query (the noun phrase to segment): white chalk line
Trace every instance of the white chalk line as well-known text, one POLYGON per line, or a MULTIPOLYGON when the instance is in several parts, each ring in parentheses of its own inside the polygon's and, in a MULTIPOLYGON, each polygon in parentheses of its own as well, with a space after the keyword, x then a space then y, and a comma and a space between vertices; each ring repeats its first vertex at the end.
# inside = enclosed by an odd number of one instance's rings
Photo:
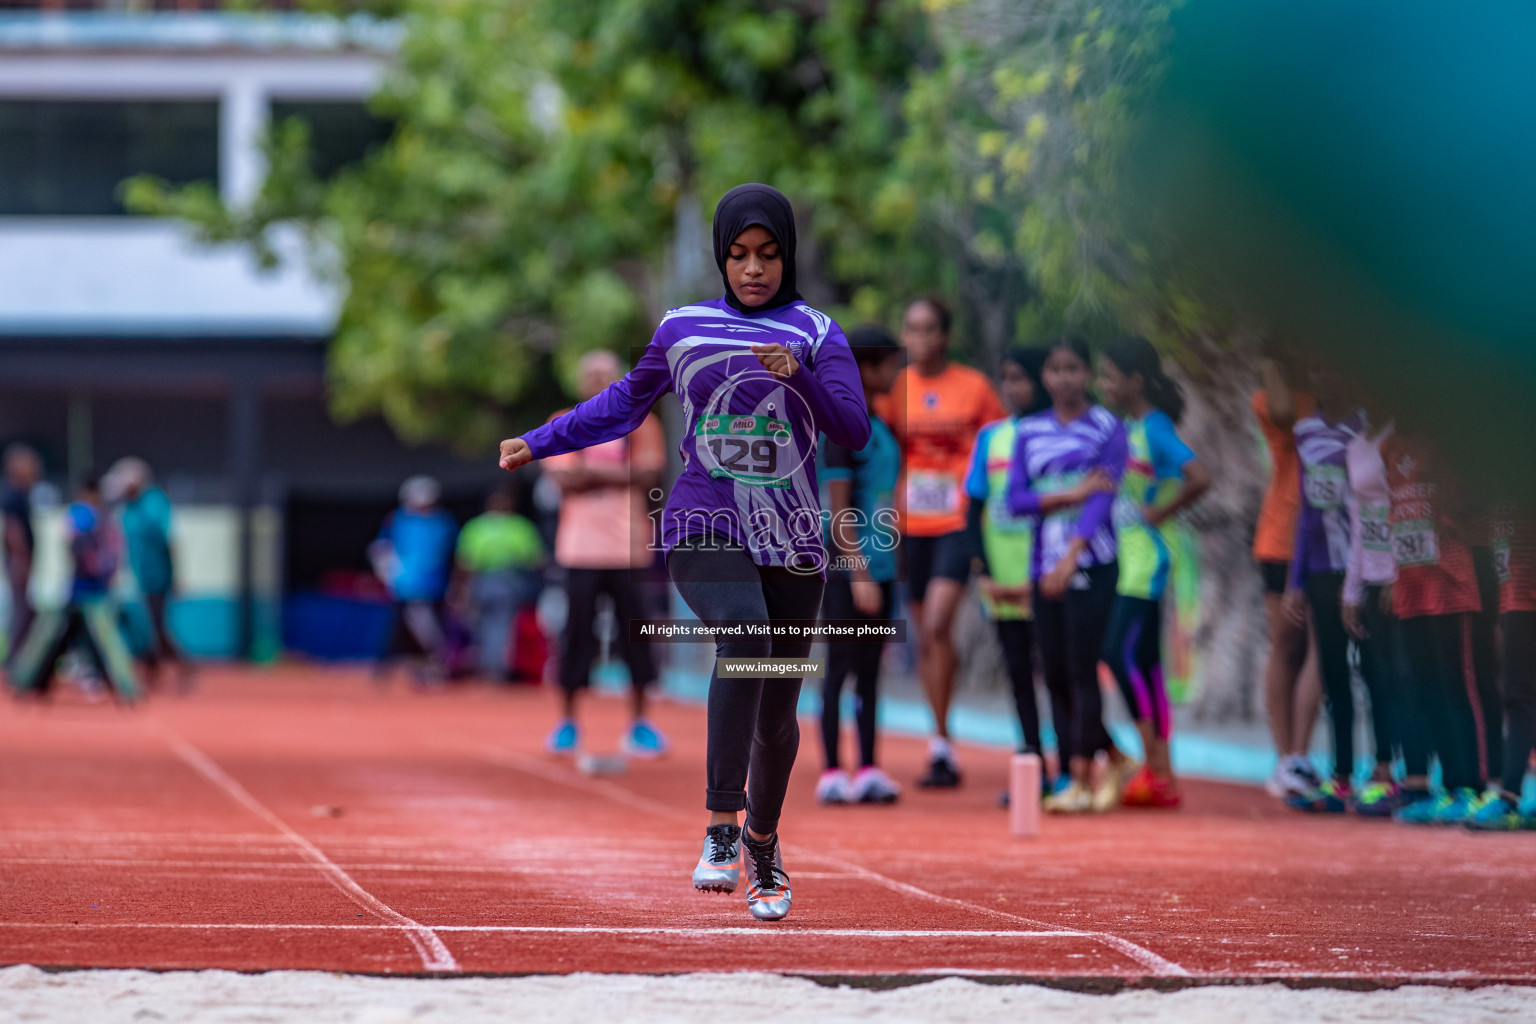
MULTIPOLYGON (((655 814, 681 820, 686 816, 676 808, 645 798, 613 782, 593 780, 561 769, 534 758, 508 751, 490 744, 470 744, 484 759, 570 786, 588 791, 633 808, 644 808, 655 814)), ((1052 929, 1053 925, 937 893, 903 882, 843 859, 800 847, 815 858, 896 892, 1037 928, 1052 929)), ((1185 968, 1134 942, 1109 932, 1081 933, 1063 929, 1060 934, 1088 934, 1159 976, 1186 977, 1191 975, 1185 968)))
POLYGON ((238 782, 198 749, 179 737, 168 735, 170 746, 177 756, 236 801, 289 839, 331 884, 364 910, 389 923, 404 934, 418 953, 425 969, 435 971, 459 971, 460 967, 448 948, 433 931, 385 904, 364 889, 317 847, 257 800, 238 782))

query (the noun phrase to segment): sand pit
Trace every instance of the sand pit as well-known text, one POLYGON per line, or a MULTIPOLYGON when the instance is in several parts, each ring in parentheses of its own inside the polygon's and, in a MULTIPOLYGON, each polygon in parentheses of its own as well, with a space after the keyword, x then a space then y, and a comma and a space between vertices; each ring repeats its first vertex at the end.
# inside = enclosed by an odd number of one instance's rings
POLYGON ((1310 1021, 1392 1021, 1401 1024, 1489 1024, 1536 1019, 1536 989, 1499 986, 1471 989, 1414 986, 1374 993, 1328 989, 1291 990, 1279 985, 1193 988, 1171 993, 1140 991, 1092 995, 1026 985, 1002 985, 950 978, 884 991, 825 987, 809 980, 762 974, 654 976, 586 974, 513 978, 394 979, 316 972, 280 971, 258 974, 209 971, 156 973, 131 970, 47 972, 27 965, 0 969, 0 1020, 41 1024, 138 1024, 160 1021, 232 1024, 501 1024, 510 1019, 583 1024, 601 1020, 631 1024, 709 1024, 752 1015, 753 1006, 774 1021, 879 1022, 886 1024, 970 1024, 975 1021, 1028 1021, 1032 1024, 1231 1024, 1298 1024, 1310 1021))

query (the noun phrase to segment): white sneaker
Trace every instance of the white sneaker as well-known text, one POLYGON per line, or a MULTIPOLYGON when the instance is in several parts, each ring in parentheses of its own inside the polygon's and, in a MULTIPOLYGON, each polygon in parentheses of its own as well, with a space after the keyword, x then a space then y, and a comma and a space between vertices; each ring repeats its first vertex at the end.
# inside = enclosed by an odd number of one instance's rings
POLYGON ((847 773, 841 769, 828 769, 823 772, 818 781, 815 794, 818 801, 824 804, 845 804, 851 801, 851 785, 847 773))
POLYGON ((900 796, 900 787, 882 770, 875 766, 865 766, 859 770, 852 781, 850 797, 854 802, 865 803, 894 803, 900 796))
POLYGON ((1281 798, 1291 794, 1300 795, 1310 793, 1318 784, 1316 773, 1306 759, 1293 755, 1284 759, 1278 764, 1274 773, 1266 783, 1266 790, 1273 796, 1281 798))
POLYGON ((1045 799, 1042 803, 1043 808, 1049 813, 1087 813, 1093 810, 1093 791, 1073 780, 1064 790, 1045 799))

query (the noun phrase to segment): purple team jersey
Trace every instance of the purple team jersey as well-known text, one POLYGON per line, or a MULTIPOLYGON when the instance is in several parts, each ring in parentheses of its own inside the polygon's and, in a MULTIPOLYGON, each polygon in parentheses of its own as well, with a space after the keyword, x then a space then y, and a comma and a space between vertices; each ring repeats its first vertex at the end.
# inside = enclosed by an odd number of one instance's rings
POLYGON ((1293 428, 1299 457, 1301 500, 1290 574, 1290 585, 1298 590, 1309 572, 1345 572, 1348 566, 1351 537, 1346 451, 1350 441, 1367 431, 1364 416, 1358 412, 1332 424, 1319 413, 1300 419, 1293 428))
POLYGON ((1016 515, 1031 515, 1039 518, 1032 576, 1037 580, 1052 569, 1065 554, 1072 539, 1079 536, 1088 542, 1078 561, 1085 568, 1116 561, 1116 537, 1111 515, 1114 493, 1096 493, 1081 505, 1041 514, 1041 497, 1071 489, 1095 469, 1101 469, 1118 485, 1124 473, 1128 451, 1127 435, 1121 418, 1094 404, 1072 421, 1063 424, 1051 409, 1020 420, 1010 469, 1007 493, 1009 509, 1016 515))
POLYGON ((663 510, 661 545, 668 551, 689 536, 712 533, 745 547, 755 564, 805 566, 824 571, 826 559, 814 458, 819 432, 849 450, 860 450, 869 440, 870 426, 859 372, 842 330, 829 317, 799 301, 758 313, 741 313, 720 299, 674 309, 667 313, 633 370, 595 397, 523 436, 538 460, 623 437, 636 429, 664 390, 670 388, 681 401, 688 430, 679 449, 684 467, 663 510), (751 345, 785 344, 801 365, 788 379, 768 373, 751 350, 751 345))

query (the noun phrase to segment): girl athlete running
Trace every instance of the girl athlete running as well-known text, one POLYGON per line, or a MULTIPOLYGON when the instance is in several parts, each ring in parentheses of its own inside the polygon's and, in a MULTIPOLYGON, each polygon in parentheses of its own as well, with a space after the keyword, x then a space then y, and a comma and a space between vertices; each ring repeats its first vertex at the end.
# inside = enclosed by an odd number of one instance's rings
POLYGON ((1173 561, 1165 527, 1174 515, 1197 500, 1210 486, 1210 474, 1174 431, 1185 402, 1177 385, 1164 373, 1158 353, 1146 339, 1132 336, 1107 345, 1099 360, 1099 389, 1106 402, 1125 417, 1128 451, 1125 475, 1113 509, 1120 571, 1102 660, 1111 667, 1143 740, 1146 763, 1127 786, 1122 799, 1127 806, 1176 808, 1181 801, 1170 758, 1171 713, 1161 663, 1161 602, 1173 561))
POLYGON ((1134 771, 1133 762, 1113 746, 1103 723, 1097 668, 1118 573, 1115 537, 1111 516, 1114 494, 1126 469, 1127 445, 1124 425, 1117 417, 1092 401, 1088 392, 1090 359, 1087 344, 1077 337, 1063 337, 1051 343, 1042 373, 1052 408, 1020 422, 1011 464, 1006 503, 1013 514, 1036 517, 1038 526, 1032 561, 1037 641, 1047 685, 1065 709, 1071 785, 1044 801, 1048 810, 1071 813, 1108 810, 1119 802, 1121 789, 1134 771), (1090 776, 1094 756, 1102 750, 1110 756, 1109 771, 1096 789, 1090 776))
MULTIPOLYGON (((1034 528, 1033 517, 1012 515, 1006 503, 1008 473, 1021 419, 1049 408, 1049 400, 1039 374, 1048 352, 1043 348, 1013 348, 1001 365, 1001 391, 1013 414, 984 426, 977 437, 966 482, 970 544, 982 567, 978 583, 986 613, 992 619, 1002 651, 1021 730, 1020 753, 1042 753, 1041 730, 1034 683, 1033 604, 1031 590, 1031 569, 1034 528)), ((1053 719, 1057 724, 1057 752, 1063 775, 1070 755, 1064 744, 1066 737, 1064 706, 1053 705, 1053 719)), ((1010 796, 1006 790, 999 795, 999 803, 1006 805, 1010 796)))
MULTIPOLYGON (((684 464, 662 516, 668 571, 681 596, 701 620, 734 622, 813 618, 820 604, 826 558, 814 462, 818 430, 845 449, 863 449, 871 432, 859 374, 842 331, 828 316, 806 305, 795 290, 795 216, 785 196, 767 185, 745 184, 728 191, 714 211, 714 253, 727 290, 722 298, 670 310, 631 373, 565 415, 502 445, 500 465, 509 471, 534 460, 626 436, 639 426, 655 401, 668 387, 678 395, 689 427, 680 451, 684 464)), ((781 920, 790 910, 791 892, 778 841, 779 820, 800 736, 795 713, 801 678, 735 676, 722 680, 718 663, 709 690, 705 808, 711 813, 692 884, 703 891, 733 892, 739 884, 744 850, 749 910, 759 920, 781 920), (746 810, 745 833, 737 819, 746 810)), ((746 636, 716 641, 718 658, 804 658, 811 643, 746 636)))

